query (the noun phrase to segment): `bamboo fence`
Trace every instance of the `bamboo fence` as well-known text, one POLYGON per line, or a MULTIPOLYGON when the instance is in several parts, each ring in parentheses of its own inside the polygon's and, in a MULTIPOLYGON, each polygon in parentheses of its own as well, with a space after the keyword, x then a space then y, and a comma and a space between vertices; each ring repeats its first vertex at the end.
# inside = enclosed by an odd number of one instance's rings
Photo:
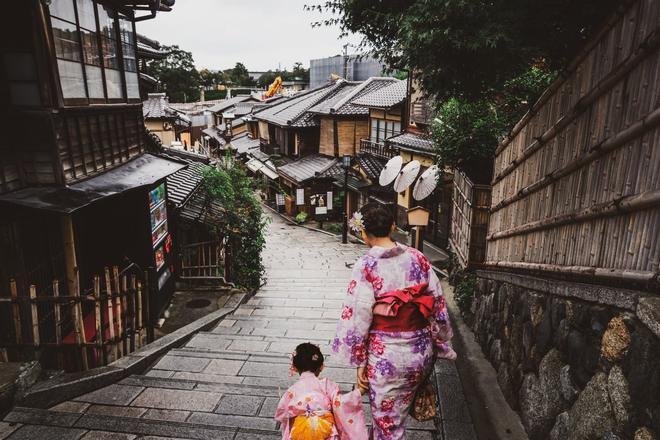
POLYGON ((576 58, 564 74, 554 83, 497 149, 495 163, 486 265, 524 271, 535 271, 588 277, 602 281, 615 279, 625 283, 634 282, 652 289, 659 279, 660 236, 660 2, 653 0, 627 1, 576 58))
POLYGON ((105 269, 104 273, 93 277, 91 290, 81 292, 78 281, 74 281, 73 291, 62 294, 63 289, 58 280, 54 280, 50 286, 38 292, 37 286, 30 285, 27 292, 19 292, 16 281, 12 279, 9 284, 9 296, 0 297, 0 312, 5 322, 12 323, 10 334, 5 334, 0 342, 0 354, 3 361, 16 361, 38 359, 48 368, 57 368, 69 371, 82 371, 107 364, 140 348, 146 341, 146 328, 149 321, 149 298, 147 284, 143 283, 141 274, 131 273, 127 270, 120 272, 117 267, 105 269))
POLYGON ((453 208, 451 220, 450 245, 457 257, 459 265, 464 269, 484 261, 486 252, 486 234, 488 226, 491 189, 489 185, 475 185, 462 170, 456 169, 454 173, 453 195, 452 200, 453 208))

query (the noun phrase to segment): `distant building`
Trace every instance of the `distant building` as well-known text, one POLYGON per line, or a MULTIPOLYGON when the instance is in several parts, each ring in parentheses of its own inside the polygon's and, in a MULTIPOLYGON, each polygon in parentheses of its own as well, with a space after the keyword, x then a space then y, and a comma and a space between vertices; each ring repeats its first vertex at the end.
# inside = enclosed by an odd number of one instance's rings
POLYGON ((337 75, 350 81, 364 81, 371 77, 378 77, 382 76, 386 66, 377 60, 367 55, 351 55, 345 56, 341 55, 337 55, 332 57, 310 60, 310 87, 315 88, 328 82, 332 74, 337 75))

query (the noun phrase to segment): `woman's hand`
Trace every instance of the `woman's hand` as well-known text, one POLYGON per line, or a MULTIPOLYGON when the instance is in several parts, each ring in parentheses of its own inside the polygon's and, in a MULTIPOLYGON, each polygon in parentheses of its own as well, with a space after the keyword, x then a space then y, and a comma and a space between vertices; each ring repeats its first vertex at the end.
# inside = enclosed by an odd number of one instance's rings
POLYGON ((369 389, 369 382, 367 374, 367 370, 366 367, 357 367, 357 381, 356 385, 362 395, 364 395, 369 389))

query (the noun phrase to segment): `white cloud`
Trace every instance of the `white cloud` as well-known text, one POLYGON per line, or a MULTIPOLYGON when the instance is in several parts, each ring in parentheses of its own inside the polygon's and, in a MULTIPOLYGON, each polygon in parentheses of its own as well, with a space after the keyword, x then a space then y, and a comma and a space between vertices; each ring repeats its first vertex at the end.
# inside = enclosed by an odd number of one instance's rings
POLYGON ((341 53, 343 44, 348 43, 357 45, 361 39, 355 35, 340 40, 338 27, 312 28, 311 23, 323 16, 317 11, 304 11, 304 5, 317 3, 321 0, 283 0, 277 1, 255 0, 177 0, 171 12, 159 13, 155 19, 137 23, 138 32, 167 45, 178 44, 183 50, 192 51, 197 68, 222 69, 233 67, 236 62, 243 62, 249 70, 254 71, 282 68, 290 68, 298 61, 309 67, 309 59, 321 58, 341 53))

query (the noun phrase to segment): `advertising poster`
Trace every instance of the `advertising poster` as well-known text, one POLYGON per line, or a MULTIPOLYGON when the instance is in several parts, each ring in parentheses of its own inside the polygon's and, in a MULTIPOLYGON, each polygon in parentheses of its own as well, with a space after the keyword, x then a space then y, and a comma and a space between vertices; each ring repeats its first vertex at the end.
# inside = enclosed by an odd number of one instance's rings
POLYGON ((301 205, 305 205, 305 196, 304 189, 297 189, 296 192, 296 205, 300 206, 301 205))

